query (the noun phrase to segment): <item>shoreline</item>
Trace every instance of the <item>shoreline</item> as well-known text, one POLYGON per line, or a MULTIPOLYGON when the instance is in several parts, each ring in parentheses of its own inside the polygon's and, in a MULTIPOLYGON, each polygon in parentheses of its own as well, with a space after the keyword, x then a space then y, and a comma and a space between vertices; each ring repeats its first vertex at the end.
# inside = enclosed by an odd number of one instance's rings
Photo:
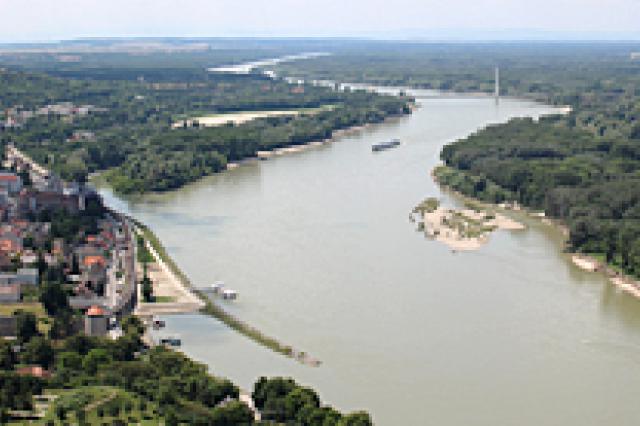
MULTIPOLYGON (((598 273, 605 277, 609 283, 619 290, 635 298, 640 300, 640 280, 623 272, 617 270, 611 265, 596 258, 592 255, 586 253, 576 252, 565 252, 570 256, 567 260, 575 267, 583 271, 591 273, 598 273)), ((566 225, 559 220, 547 217, 544 212, 535 211, 525 207, 521 206, 517 203, 511 204, 506 203, 496 204, 492 204, 467 196, 440 182, 434 172, 435 168, 431 172, 432 178, 441 190, 445 190, 464 200, 471 200, 478 203, 496 208, 505 212, 508 211, 518 212, 538 221, 542 224, 552 228, 563 236, 568 237, 569 231, 566 225)))
MULTIPOLYGON (((255 156, 245 158, 239 161, 227 163, 226 168, 219 173, 222 173, 229 170, 233 170, 247 163, 253 163, 257 161, 264 161, 275 157, 302 152, 315 147, 319 147, 338 142, 342 137, 353 135, 376 126, 384 124, 395 119, 399 119, 410 114, 392 115, 386 117, 380 122, 363 124, 340 129, 333 130, 330 137, 322 140, 315 140, 304 143, 288 145, 275 148, 271 150, 265 150, 257 151, 255 156)), ((412 104, 411 109, 411 114, 417 107, 412 104)))
POLYGON ((199 302, 199 309, 194 311, 214 318, 241 334, 259 344, 277 353, 284 355, 305 365, 318 368, 322 362, 305 352, 283 343, 272 337, 265 335, 259 330, 226 311, 209 298, 206 294, 194 287, 190 280, 169 255, 159 239, 148 227, 136 219, 130 218, 141 232, 147 246, 153 249, 152 254, 155 253, 162 262, 163 268, 167 269, 185 291, 197 298, 199 302))

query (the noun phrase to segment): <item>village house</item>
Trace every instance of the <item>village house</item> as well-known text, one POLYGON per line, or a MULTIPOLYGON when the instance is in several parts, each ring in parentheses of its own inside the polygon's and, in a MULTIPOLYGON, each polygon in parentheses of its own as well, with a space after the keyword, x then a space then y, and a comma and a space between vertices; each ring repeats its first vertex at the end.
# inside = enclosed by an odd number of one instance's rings
POLYGON ((14 284, 24 286, 34 286, 38 285, 39 279, 39 274, 37 269, 33 268, 19 268, 16 273, 12 273, 8 272, 0 273, 0 286, 12 285, 14 284))
POLYGON ((39 274, 38 269, 34 268, 19 268, 16 273, 16 279, 15 283, 22 285, 33 286, 38 285, 39 281, 39 274))
POLYGON ((84 331, 87 336, 105 336, 108 331, 108 315, 105 310, 99 306, 95 305, 89 308, 85 314, 84 331))
POLYGON ((19 193, 18 204, 20 210, 22 214, 31 213, 38 213, 45 210, 65 210, 70 213, 77 213, 79 210, 79 200, 77 195, 65 195, 61 192, 47 192, 31 190, 24 190, 19 193))
POLYGON ((15 194, 19 192, 22 188, 22 180, 17 174, 9 172, 0 172, 0 189, 5 190, 10 194, 15 194))
POLYGON ((20 302, 21 298, 21 286, 18 284, 10 284, 6 285, 0 285, 0 303, 15 303, 20 302))
POLYGON ((20 236, 7 232, 0 235, 0 252, 4 253, 7 255, 12 256, 19 253, 23 250, 23 240, 20 236))

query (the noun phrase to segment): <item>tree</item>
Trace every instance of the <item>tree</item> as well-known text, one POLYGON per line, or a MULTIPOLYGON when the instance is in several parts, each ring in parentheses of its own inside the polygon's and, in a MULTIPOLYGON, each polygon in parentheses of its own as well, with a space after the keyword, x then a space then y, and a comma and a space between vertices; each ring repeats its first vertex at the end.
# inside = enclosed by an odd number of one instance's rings
POLYGON ((10 342, 0 338, 0 369, 5 370, 12 370, 17 361, 17 357, 10 342))
POLYGON ((153 284, 151 280, 148 276, 147 263, 143 263, 144 275, 141 281, 142 288, 143 298, 145 302, 153 302, 153 284))
POLYGON ((86 422, 86 413, 82 407, 79 407, 76 412, 75 415, 79 425, 84 425, 86 422))
POLYGON ((56 416, 60 421, 64 421, 66 417, 66 411, 67 413, 65 406, 61 404, 56 404, 55 408, 55 412, 56 416))
POLYGON ((17 310, 14 314, 17 318, 17 337, 19 342, 23 344, 30 341, 31 339, 39 334, 37 328, 37 321, 36 316, 32 313, 21 310, 17 310))
POLYGON ((74 321, 75 319, 72 312, 66 309, 64 310, 59 310, 56 314, 54 318, 52 326, 49 331, 49 337, 52 339, 61 339, 69 337, 74 331, 74 321))
POLYGON ((227 404, 213 409, 212 424, 217 425, 245 425, 252 424, 254 419, 254 414, 248 406, 242 402, 238 401, 231 401, 227 404))
POLYGON ((305 406, 319 407, 320 403, 318 395, 310 388, 299 387, 287 394, 284 400, 285 415, 287 420, 291 420, 296 419, 298 412, 305 406))
POLYGON ((60 310, 69 310, 68 297, 62 286, 62 284, 58 282, 47 282, 42 285, 40 300, 43 304, 47 312, 51 316, 55 316, 60 310))
POLYGON ((179 425, 179 421, 173 408, 168 408, 164 417, 165 419, 165 426, 177 426, 179 425))
POLYGON ((80 371, 82 368, 83 358, 78 353, 74 352, 61 352, 57 355, 56 364, 58 370, 63 370, 80 371))
POLYGON ((23 353, 23 358, 25 363, 39 365, 45 368, 49 368, 53 363, 55 355, 53 348, 49 340, 40 336, 35 336, 25 346, 23 353))
POLYGON ((85 372, 89 375, 95 375, 100 367, 104 367, 111 362, 111 358, 106 350, 102 348, 96 348, 90 350, 88 354, 84 357, 83 364, 83 368, 85 372))
POLYGON ((371 418, 368 413, 360 411, 361 412, 356 412, 349 414, 341 419, 338 423, 338 426, 372 426, 373 424, 371 418))
POLYGON ((125 335, 126 334, 134 334, 139 336, 143 334, 145 330, 144 326, 139 318, 132 315, 130 315, 123 318, 121 323, 121 327, 125 335))

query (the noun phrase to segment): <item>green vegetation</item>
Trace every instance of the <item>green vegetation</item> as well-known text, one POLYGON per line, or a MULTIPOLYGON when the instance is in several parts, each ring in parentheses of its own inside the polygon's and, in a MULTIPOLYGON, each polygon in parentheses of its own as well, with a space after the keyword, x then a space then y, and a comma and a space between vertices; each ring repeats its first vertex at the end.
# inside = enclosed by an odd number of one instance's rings
POLYGON ((423 201, 413 209, 413 213, 417 213, 422 214, 427 213, 431 213, 438 209, 440 203, 438 199, 433 197, 429 197, 423 201))
POLYGON ((269 379, 262 377, 256 382, 252 396, 256 406, 262 412, 262 419, 280 424, 317 425, 355 426, 371 426, 372 422, 368 414, 363 412, 356 412, 345 416, 329 406, 321 406, 320 399, 313 389, 300 386, 291 379, 277 377, 269 379))
POLYGON ((51 421, 55 425, 72 422, 78 424, 113 424, 119 420, 128 424, 137 423, 150 426, 156 424, 160 410, 156 403, 147 401, 135 394, 116 387, 108 386, 87 386, 69 390, 59 390, 53 389, 47 392, 57 396, 56 400, 48 409, 46 415, 40 423, 45 424, 51 421))
POLYGON ((383 120, 386 116, 407 113, 409 99, 363 92, 338 91, 324 87, 290 85, 282 80, 272 80, 258 73, 243 76, 206 73, 201 65, 204 58, 194 54, 191 66, 183 56, 155 53, 146 58, 132 57, 128 65, 123 56, 106 55, 99 61, 103 66, 98 77, 93 60, 76 64, 62 64, 51 58, 23 57, 19 71, 10 54, 1 59, 12 67, 0 72, 0 109, 16 116, 22 127, 9 127, 0 133, 0 141, 14 143, 38 162, 59 172, 63 178, 84 180, 89 173, 107 170, 103 177, 120 193, 170 190, 225 168, 227 163, 256 155, 257 151, 305 143, 330 137, 334 130, 383 120), (229 125, 212 128, 170 128, 180 118, 232 112, 282 110, 300 110, 300 115, 263 118, 239 125, 229 125), (91 105, 84 113, 38 113, 39 108, 68 101, 72 106, 91 105), (19 115, 25 111, 29 114, 36 112, 27 118, 19 115), (115 64, 105 64, 110 58, 115 64))
MULTIPOLYGON (((160 424, 221 425, 254 424, 254 413, 243 403, 239 401, 239 389, 229 381, 209 375, 206 366, 192 361, 182 354, 159 346, 143 351, 141 337, 144 327, 136 317, 127 317, 122 322, 123 336, 115 340, 77 335, 53 341, 37 335, 31 336, 20 354, 16 355, 8 342, 0 340, 0 412, 2 424, 19 424, 10 420, 16 411, 45 410, 43 418, 33 424, 47 425, 78 424, 131 424, 154 425, 160 424), (40 365, 53 371, 52 378, 38 378, 16 374, 13 370, 19 363, 40 365), (44 394, 50 402, 44 408, 35 406, 33 396, 44 394)), ((366 413, 359 412, 345 416, 328 406, 321 406, 319 397, 313 390, 301 387, 290 379, 272 379, 260 378, 253 393, 257 407, 264 411, 264 419, 285 422, 294 421, 298 424, 355 425, 369 426, 372 422, 366 413)))

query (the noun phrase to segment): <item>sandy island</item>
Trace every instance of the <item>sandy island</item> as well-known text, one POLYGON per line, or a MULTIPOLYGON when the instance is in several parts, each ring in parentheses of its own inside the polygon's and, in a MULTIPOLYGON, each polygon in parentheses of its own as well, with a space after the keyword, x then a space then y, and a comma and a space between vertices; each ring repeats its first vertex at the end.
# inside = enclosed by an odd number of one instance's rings
POLYGON ((467 208, 458 210, 441 207, 438 200, 434 198, 428 198, 413 209, 410 216, 411 220, 417 224, 419 230, 424 232, 426 236, 445 244, 455 251, 477 250, 487 242, 490 234, 497 230, 520 230, 525 229, 524 225, 504 215, 498 213, 478 203, 467 202, 467 208))

